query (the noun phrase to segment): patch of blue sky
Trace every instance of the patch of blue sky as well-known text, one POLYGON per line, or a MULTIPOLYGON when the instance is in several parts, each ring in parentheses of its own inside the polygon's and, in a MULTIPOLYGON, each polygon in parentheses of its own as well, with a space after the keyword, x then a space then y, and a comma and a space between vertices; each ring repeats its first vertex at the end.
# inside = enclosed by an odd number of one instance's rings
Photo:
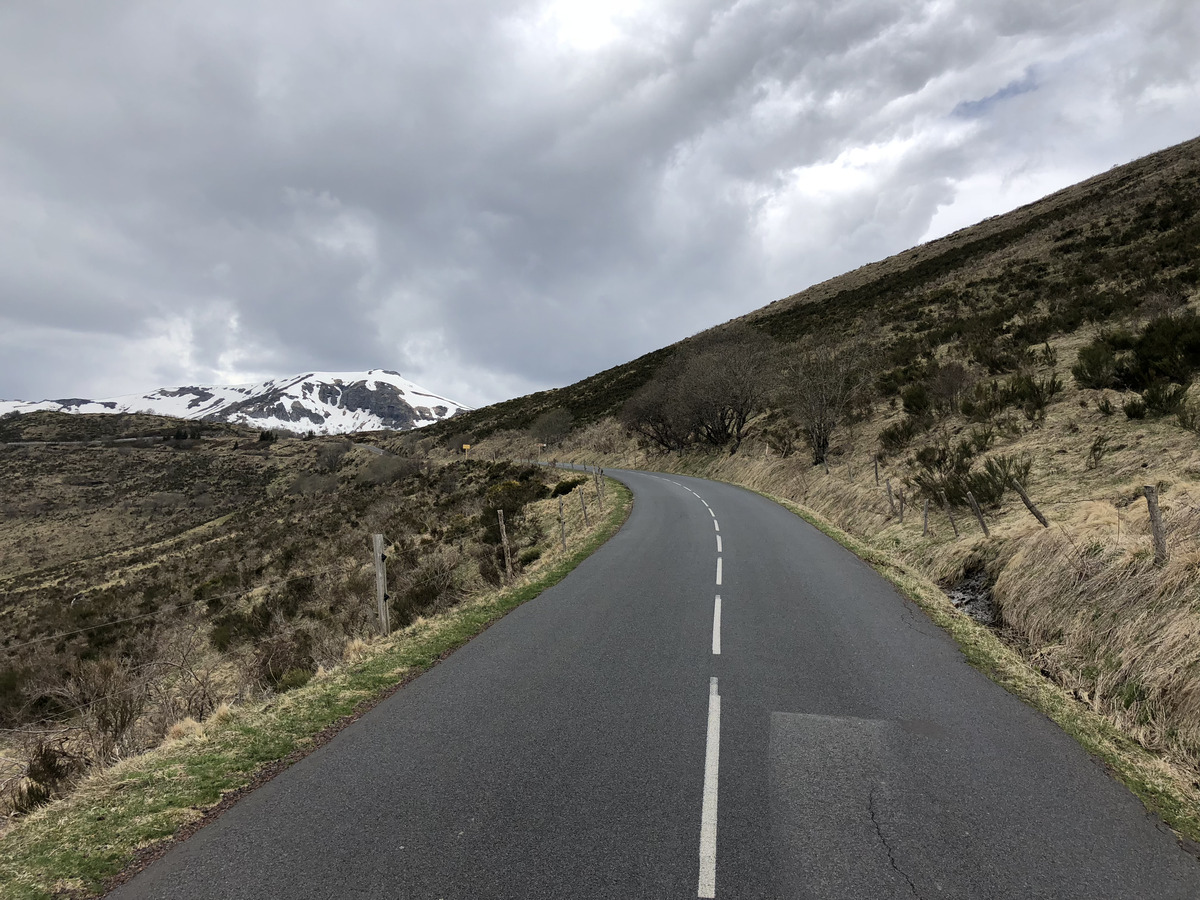
POLYGON ((994 93, 981 99, 959 102, 952 111, 952 115, 961 118, 979 118, 985 116, 998 104, 1011 98, 1037 90, 1040 85, 1032 69, 1028 69, 1021 79, 1012 81, 994 93))

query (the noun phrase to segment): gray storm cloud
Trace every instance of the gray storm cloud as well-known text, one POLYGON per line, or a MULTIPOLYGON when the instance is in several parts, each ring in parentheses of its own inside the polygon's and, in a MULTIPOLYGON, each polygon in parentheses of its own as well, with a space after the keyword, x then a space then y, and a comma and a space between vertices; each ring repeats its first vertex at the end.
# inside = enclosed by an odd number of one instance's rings
POLYGON ((0 397, 99 396, 172 384, 240 380, 312 369, 347 370, 384 366, 472 405, 575 380, 830 277, 1200 132, 1200 8, 1189 2, 876 2, 442 3, 49 3, 0 9, 0 397))

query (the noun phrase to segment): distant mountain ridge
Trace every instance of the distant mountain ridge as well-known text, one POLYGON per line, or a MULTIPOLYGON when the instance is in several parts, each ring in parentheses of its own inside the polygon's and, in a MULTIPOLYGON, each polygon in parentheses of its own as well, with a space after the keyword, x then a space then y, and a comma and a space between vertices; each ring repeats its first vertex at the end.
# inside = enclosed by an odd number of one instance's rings
POLYGON ((48 410, 72 413, 119 413, 146 412, 192 420, 229 422, 258 428, 333 434, 370 430, 409 430, 441 421, 471 408, 434 393, 389 370, 373 369, 363 372, 340 373, 314 372, 252 384, 163 388, 140 395, 125 395, 103 400, 72 398, 38 401, 0 401, 0 415, 48 410))

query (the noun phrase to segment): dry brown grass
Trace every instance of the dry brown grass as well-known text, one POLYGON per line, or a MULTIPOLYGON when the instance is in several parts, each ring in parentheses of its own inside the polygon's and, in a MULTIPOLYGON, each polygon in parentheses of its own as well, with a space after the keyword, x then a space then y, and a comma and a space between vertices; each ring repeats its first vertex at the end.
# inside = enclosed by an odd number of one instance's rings
MULTIPOLYGON (((448 465, 422 460, 385 458, 395 471, 380 471, 379 456, 336 439, 282 439, 272 443, 221 438, 195 442, 183 450, 163 443, 145 446, 53 445, 0 449, 3 519, 0 523, 0 721, 0 746, 20 764, 30 751, 22 735, 53 725, 65 751, 97 769, 170 740, 195 736, 225 705, 259 701, 321 678, 342 664, 359 662, 375 650, 374 578, 368 535, 381 531, 391 542, 388 572, 394 624, 435 615, 485 592, 485 561, 495 553, 478 522, 488 486, 522 474, 503 465, 448 465), (92 535, 87 526, 103 520, 108 526, 92 535), (190 503, 192 496, 218 498, 211 503, 190 503)), ((509 525, 517 570, 535 574, 560 559, 555 504, 531 505, 509 525)), ((55 796, 71 788, 71 778, 54 787, 55 796)))

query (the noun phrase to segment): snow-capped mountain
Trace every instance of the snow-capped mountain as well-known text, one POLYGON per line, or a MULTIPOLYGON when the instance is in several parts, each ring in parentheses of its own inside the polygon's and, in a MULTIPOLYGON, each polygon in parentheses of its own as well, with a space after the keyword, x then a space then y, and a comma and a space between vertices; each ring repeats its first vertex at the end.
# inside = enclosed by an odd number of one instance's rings
POLYGON ((382 429, 406 430, 431 424, 470 408, 429 391, 388 370, 373 369, 366 372, 340 373, 316 372, 254 384, 165 388, 139 395, 126 395, 104 400, 66 399, 33 402, 0 400, 0 415, 48 410, 76 413, 114 413, 145 412, 193 420, 224 421, 260 428, 329 434, 382 429))

